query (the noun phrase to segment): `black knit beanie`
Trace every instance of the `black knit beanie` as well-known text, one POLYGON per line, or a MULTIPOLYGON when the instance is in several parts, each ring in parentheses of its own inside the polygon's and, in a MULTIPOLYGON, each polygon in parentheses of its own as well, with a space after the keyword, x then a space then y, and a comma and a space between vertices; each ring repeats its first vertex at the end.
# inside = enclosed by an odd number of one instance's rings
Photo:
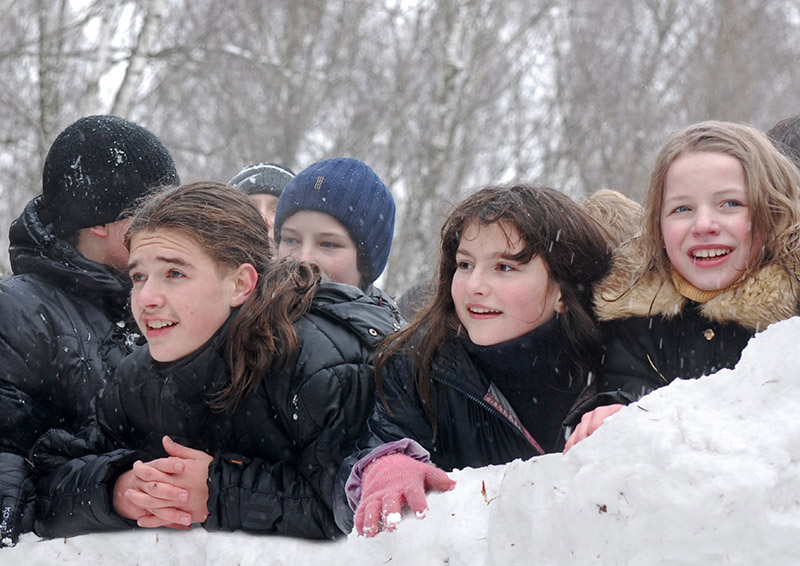
POLYGON ((395 220, 395 204, 391 193, 372 169, 363 162, 353 158, 333 158, 315 163, 299 173, 283 190, 278 203, 275 220, 275 241, 279 246, 281 228, 286 219, 301 210, 311 210, 329 214, 344 226, 353 240, 358 250, 358 267, 365 285, 371 284, 382 272, 386 265, 391 247, 395 220))
POLYGON ((265 194, 279 197, 283 189, 295 176, 294 172, 289 169, 273 163, 261 163, 244 168, 231 179, 228 184, 241 190, 250 195, 255 194, 265 194))
POLYGON ((161 141, 145 128, 119 117, 98 115, 81 118, 66 128, 54 141, 45 160, 43 175, 43 202, 52 219, 56 233, 63 236, 80 229, 115 221, 125 208, 152 188, 161 185, 174 185, 180 182, 173 159, 161 141))

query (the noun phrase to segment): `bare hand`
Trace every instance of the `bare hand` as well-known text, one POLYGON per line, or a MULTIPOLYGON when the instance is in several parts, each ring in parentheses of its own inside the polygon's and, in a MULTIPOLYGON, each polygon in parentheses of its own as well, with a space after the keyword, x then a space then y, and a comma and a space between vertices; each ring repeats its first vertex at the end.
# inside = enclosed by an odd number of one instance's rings
POLYGON ((614 414, 625 406, 621 404, 611 404, 613 405, 601 406, 583 415, 579 424, 578 424, 566 443, 563 453, 565 453, 573 447, 578 442, 588 437, 601 426, 605 419, 614 414))
POLYGON ((172 462, 162 462, 163 471, 140 461, 135 462, 132 469, 122 474, 116 481, 113 494, 113 507, 118 514, 129 519, 139 520, 152 515, 151 508, 172 506, 189 496, 183 489, 175 488, 168 480, 168 474, 182 472, 184 468, 183 462, 175 458, 172 462))
POLYGON ((176 443, 166 435, 161 442, 170 457, 144 462, 136 462, 132 471, 136 480, 133 489, 127 489, 124 494, 131 507, 121 507, 129 512, 133 509, 138 526, 149 528, 162 527, 186 529, 193 523, 203 523, 208 515, 207 505, 208 493, 207 481, 209 465, 213 459, 211 455, 176 443))

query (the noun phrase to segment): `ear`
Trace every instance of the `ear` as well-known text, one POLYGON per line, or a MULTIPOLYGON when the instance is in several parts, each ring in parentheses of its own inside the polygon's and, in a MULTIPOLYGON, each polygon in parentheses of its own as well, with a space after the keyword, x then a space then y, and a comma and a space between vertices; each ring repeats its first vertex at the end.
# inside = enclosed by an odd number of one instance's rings
POLYGON ((103 238, 108 237, 109 231, 108 224, 103 224, 101 225, 93 226, 86 229, 90 231, 89 232, 96 236, 103 238))
POLYGON ((231 307, 237 307, 242 305, 252 293, 255 289, 258 281, 258 273, 252 264, 248 263, 243 263, 237 267, 231 277, 231 280, 234 286, 231 296, 231 307))
POLYGON ((563 314, 567 312, 568 308, 564 302, 560 288, 556 290, 557 296, 555 306, 555 312, 559 314, 563 314))

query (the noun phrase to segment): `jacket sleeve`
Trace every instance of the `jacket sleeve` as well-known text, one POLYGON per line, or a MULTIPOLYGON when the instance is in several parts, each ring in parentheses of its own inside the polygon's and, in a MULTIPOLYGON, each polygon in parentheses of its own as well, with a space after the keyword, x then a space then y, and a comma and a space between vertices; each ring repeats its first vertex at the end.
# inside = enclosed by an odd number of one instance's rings
MULTIPOLYGON (((335 524, 332 511, 336 473, 343 459, 351 452, 357 438, 362 434, 367 416, 372 408, 374 391, 371 365, 368 355, 360 355, 360 360, 345 360, 337 365, 316 371, 297 386, 291 385, 297 376, 281 373, 272 383, 291 384, 282 393, 272 396, 277 418, 297 448, 295 456, 275 462, 229 454, 217 455, 209 470, 209 517, 204 525, 211 531, 240 529, 260 533, 276 533, 311 538, 332 538, 340 534, 335 524)), ((300 353, 298 365, 303 366, 304 353, 300 353)))
POLYGON ((131 528, 136 526, 136 522, 123 518, 113 510, 113 486, 120 474, 132 467, 134 462, 139 456, 137 452, 127 449, 108 450, 108 442, 94 427, 75 435, 62 430, 51 430, 38 440, 31 454, 37 468, 43 471, 37 488, 35 533, 43 537, 66 537, 95 532, 131 528))
POLYGON ((47 413, 40 400, 43 395, 52 395, 52 391, 47 391, 54 371, 48 365, 57 354, 53 350, 53 343, 47 316, 34 314, 38 310, 8 283, 0 288, 0 380, 0 547, 16 544, 20 534, 31 531, 33 526, 36 476, 32 465, 26 458, 36 439, 49 428, 48 421, 53 416, 47 413))
POLYGON ((663 345, 659 346, 655 341, 659 339, 658 332, 651 328, 647 318, 632 318, 603 323, 601 327, 603 332, 604 348, 603 360, 595 380, 579 395, 579 400, 563 422, 568 429, 574 428, 580 421, 582 416, 598 407, 614 404, 627 405, 637 401, 642 397, 657 388, 668 384, 670 380, 660 374, 658 368, 667 365, 663 361, 665 354, 663 345))
POLYGON ((33 469, 29 461, 21 456, 7 452, 0 454, 0 548, 16 544, 21 533, 32 531, 34 516, 35 484, 33 469))

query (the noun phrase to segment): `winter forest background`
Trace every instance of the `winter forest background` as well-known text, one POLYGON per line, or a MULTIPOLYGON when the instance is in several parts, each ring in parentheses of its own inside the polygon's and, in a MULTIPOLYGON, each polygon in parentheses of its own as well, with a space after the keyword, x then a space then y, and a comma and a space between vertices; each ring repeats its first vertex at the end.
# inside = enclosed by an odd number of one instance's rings
POLYGON ((41 191, 41 168, 49 146, 60 131, 83 114, 111 113, 132 119, 157 133, 175 157, 182 180, 213 179, 227 181, 243 166, 262 161, 275 161, 298 171, 318 159, 340 155, 356 156, 371 165, 392 191, 399 207, 394 245, 382 286, 397 295, 433 267, 439 226, 450 205, 480 185, 518 180, 547 184, 576 197, 610 187, 641 201, 653 156, 669 132, 705 118, 741 121, 766 129, 777 120, 800 111, 800 1, 785 0, 441 0, 0 0, 0 271, 8 272, 8 226, 29 199, 41 191))

